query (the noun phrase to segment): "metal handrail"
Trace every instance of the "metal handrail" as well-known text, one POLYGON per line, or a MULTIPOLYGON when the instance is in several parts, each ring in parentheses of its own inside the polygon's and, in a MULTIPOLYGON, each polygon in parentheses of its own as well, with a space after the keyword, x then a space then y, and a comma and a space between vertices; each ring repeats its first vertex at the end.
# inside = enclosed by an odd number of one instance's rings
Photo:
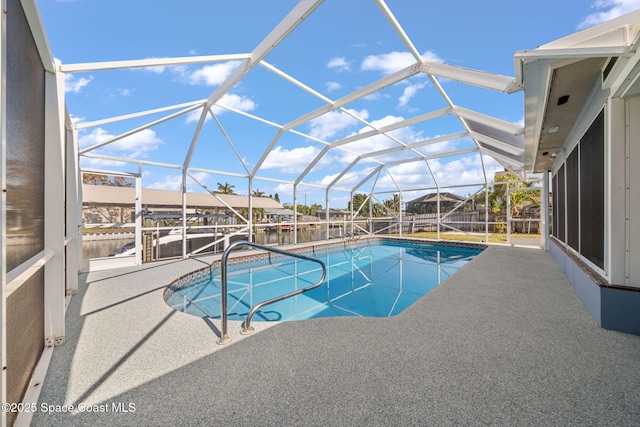
POLYGON ((227 303, 227 261, 228 257, 233 250, 239 247, 251 247, 278 254, 315 262, 321 265, 322 271, 322 277, 314 284, 304 288, 295 290, 286 294, 258 303, 251 308, 247 317, 243 323, 241 333, 246 334, 253 333, 253 328, 249 325, 254 314, 260 309, 265 306, 285 299, 315 288, 322 284, 326 276, 326 268, 325 263, 318 259, 295 253, 289 252, 271 247, 246 241, 237 241, 226 248, 223 253, 220 261, 221 277, 221 337, 215 342, 221 345, 229 343, 232 339, 228 336, 227 303))

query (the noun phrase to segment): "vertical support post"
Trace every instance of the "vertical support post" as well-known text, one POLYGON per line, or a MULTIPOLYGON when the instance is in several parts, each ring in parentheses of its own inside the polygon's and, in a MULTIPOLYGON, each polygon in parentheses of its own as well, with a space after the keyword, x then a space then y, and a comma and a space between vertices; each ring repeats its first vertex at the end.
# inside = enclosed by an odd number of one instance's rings
POLYGON ((65 213, 64 204, 65 196, 64 161, 64 76, 60 73, 56 74, 45 72, 45 79, 45 170, 44 191, 45 195, 44 206, 45 214, 44 243, 45 251, 53 251, 53 256, 46 264, 44 268, 44 310, 45 314, 44 335, 46 342, 52 345, 58 345, 64 343, 65 329, 64 317, 65 311, 65 278, 64 267, 65 213))
POLYGON ((297 245, 297 184, 293 184, 293 219, 294 217, 293 224, 293 231, 292 229, 293 237, 293 243, 297 245))
POLYGON ((507 181, 506 188, 506 196, 507 200, 506 213, 506 226, 507 240, 507 244, 511 244, 511 207, 510 186, 508 182, 507 181))
POLYGON ((437 240, 440 240, 440 228, 441 218, 440 211, 441 213, 440 204, 440 191, 439 184, 436 189, 437 193, 437 240))
POLYGON ((625 99, 610 97, 605 112, 605 205, 605 270, 608 274, 611 283, 630 286, 638 279, 633 277, 632 270, 634 260, 634 234, 631 227, 632 216, 631 211, 637 204, 637 196, 633 197, 637 180, 634 166, 639 163, 634 154, 638 139, 637 130, 637 113, 640 109, 640 100, 636 97, 625 99))
POLYGON ((398 210, 399 214, 400 230, 399 237, 403 236, 402 231, 403 233, 403 224, 402 205, 402 193, 399 189, 398 198, 398 210))
POLYGON ((488 194, 489 188, 488 184, 485 180, 485 242, 489 242, 489 205, 488 207, 489 202, 489 198, 488 194))
MULTIPOLYGON (((186 186, 187 172, 186 168, 183 168, 182 173, 182 189, 181 187, 182 195, 182 258, 185 259, 187 258, 187 238, 186 234, 187 228, 187 201, 186 186)), ((157 247, 159 250, 159 239, 158 241, 157 247)), ((158 239, 160 237, 158 234, 158 239)))
POLYGON ((329 202, 329 190, 328 187, 325 191, 325 206, 326 212, 325 210, 326 228, 326 234, 325 239, 328 240, 330 239, 330 218, 329 211, 330 207, 329 202))
MULTIPOLYGON (((369 195, 369 207, 368 211, 369 229, 369 233, 370 235, 373 231, 373 190, 372 190, 369 195)), ((352 232, 352 237, 354 237, 353 233, 352 232)))
POLYGON ((135 245, 136 249, 135 254, 135 265, 142 265, 142 255, 144 250, 142 242, 142 225, 143 227, 142 218, 143 215, 142 210, 142 186, 141 179, 142 173, 140 164, 138 164, 138 173, 135 179, 135 210, 134 214, 135 222, 135 245))
POLYGON ((350 206, 351 207, 350 211, 350 232, 351 236, 353 236, 354 228, 354 194, 352 191, 350 194, 351 197, 350 198, 351 201, 350 206))
MULTIPOLYGON (((0 185, 1 189, 0 200, 0 398, 1 402, 7 402, 6 388, 7 358, 6 352, 7 348, 6 335, 6 261, 6 192, 7 188, 6 177, 6 13, 0 13, 0 185)), ((5 411, 0 411, 0 425, 7 425, 7 420, 5 411)), ((3 0, 3 8, 6 7, 3 0)))
POLYGON ((78 277, 82 253, 81 212, 82 200, 79 187, 81 184, 79 171, 77 130, 66 130, 66 172, 65 176, 66 184, 66 232, 69 242, 66 248, 66 287, 68 295, 77 293, 78 287, 78 277))
POLYGON ((540 241, 540 245, 545 251, 549 251, 549 213, 550 209, 549 204, 549 177, 550 171, 546 169, 543 173, 542 180, 541 201, 542 209, 540 221, 541 221, 540 234, 541 234, 540 241))
POLYGON ((252 182, 252 178, 253 177, 249 176, 248 181, 248 220, 249 232, 248 241, 251 242, 253 241, 253 233, 254 229, 253 218, 253 197, 252 182))

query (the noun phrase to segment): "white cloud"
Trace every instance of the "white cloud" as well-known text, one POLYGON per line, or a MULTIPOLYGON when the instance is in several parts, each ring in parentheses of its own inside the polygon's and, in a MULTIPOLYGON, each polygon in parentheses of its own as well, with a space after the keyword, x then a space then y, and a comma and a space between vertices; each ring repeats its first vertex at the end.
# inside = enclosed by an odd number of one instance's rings
MULTIPOLYGON (((359 154, 367 154, 376 151, 399 146, 396 142, 384 135, 377 135, 356 141, 345 145, 342 147, 359 154)), ((422 133, 414 131, 411 127, 404 127, 399 129, 389 132, 390 135, 404 143, 410 143, 422 139, 422 133)), ((375 120, 370 122, 373 127, 377 129, 402 121, 403 117, 388 115, 379 120, 375 120)), ((353 160, 353 157, 345 152, 343 162, 349 162, 353 160)), ((358 134, 369 132, 372 128, 365 126, 358 131, 358 134)), ((399 154, 395 152, 395 156, 391 154, 387 156, 386 160, 394 159, 399 154)))
MULTIPOLYGON (((417 62, 410 52, 395 52, 367 56, 363 61, 361 65, 361 70, 366 70, 381 71, 385 74, 391 74, 407 67, 417 62)), ((431 51, 427 51, 420 56, 425 60, 435 62, 445 62, 431 51)))
POLYGON ((631 12, 640 8, 640 0, 595 0, 591 7, 597 11, 589 15, 578 25, 578 29, 584 29, 601 23, 625 14, 631 12))
POLYGON ((347 60, 343 57, 337 57, 330 59, 327 64, 327 68, 334 69, 338 72, 346 71, 350 71, 350 62, 346 61, 347 60))
POLYGON ((83 117, 78 117, 71 113, 70 114, 70 118, 72 123, 75 124, 81 123, 85 121, 85 118, 83 117))
POLYGON ((197 85, 216 86, 224 82, 241 61, 229 61, 212 65, 207 65, 191 72, 184 68, 177 69, 178 70, 185 82, 191 85, 197 85))
MULTIPOLYGON (((339 133, 361 123, 343 111, 331 111, 309 122, 309 126, 311 127, 309 134, 314 137, 322 140, 333 137, 339 133)), ((352 113, 365 120, 368 118, 369 114, 367 110, 355 111, 357 110, 350 110, 352 113)))
MULTIPOLYGON (((429 160, 429 165, 439 185, 463 185, 468 184, 472 185, 484 183, 484 175, 479 154, 472 154, 453 159, 449 158, 442 158, 429 160)), ((435 183, 424 162, 418 161, 390 167, 390 171, 398 185, 402 188, 409 188, 432 187, 435 183)), ((488 156, 484 156, 484 165, 487 172, 487 178, 491 180, 495 171, 504 169, 498 162, 488 156)), ((378 180, 378 185, 382 188, 395 188, 395 184, 388 178, 378 180)), ((459 191, 468 192, 468 189, 463 188, 459 191)))
POLYGON ((283 193, 285 195, 292 196, 293 192, 293 185, 291 184, 280 183, 273 188, 274 194, 276 193, 280 196, 281 202, 282 200, 283 193))
MULTIPOLYGON (((147 129, 143 130, 131 135, 113 142, 103 147, 103 152, 107 153, 111 153, 115 152, 122 153, 128 157, 137 157, 147 152, 155 150, 162 144, 162 140, 156 136, 155 130, 147 129)), ((79 138, 79 148, 85 148, 115 137, 102 128, 96 128, 90 134, 84 135, 79 138)))
POLYGON ((65 92, 80 93, 84 87, 88 85, 93 79, 93 76, 78 78, 72 74, 65 74, 65 92))
POLYGON ((330 81, 326 83, 327 91, 330 92, 342 88, 342 86, 341 84, 337 82, 330 81))
MULTIPOLYGON (((294 148, 290 150, 278 146, 271 151, 265 160, 262 166, 263 169, 277 169, 283 173, 298 173, 303 171, 313 160, 321 152, 318 148, 311 146, 294 148)), ((327 155, 315 167, 321 167, 330 163, 331 161, 327 155)))
MULTIPOLYGON (((240 96, 235 94, 227 93, 219 100, 216 104, 236 109, 244 112, 248 112, 254 110, 256 106, 255 102, 249 98, 240 96)), ((214 107, 212 112, 217 113, 221 112, 222 109, 214 107)))
POLYGON ((372 101, 376 101, 382 99, 389 98, 391 97, 387 94, 382 94, 379 92, 374 92, 360 99, 364 100, 372 102, 372 101))
POLYGON ((403 107, 407 105, 409 101, 413 98, 418 91, 426 86, 426 82, 416 84, 412 84, 406 87, 405 88, 402 95, 400 97, 398 106, 403 107))
POLYGON ((146 67, 142 70, 155 74, 160 74, 164 73, 167 68, 166 66, 149 66, 151 67, 146 67))
POLYGON ((157 189, 177 191, 181 190, 182 181, 182 177, 178 174, 173 175, 166 175, 159 180, 153 182, 149 184, 143 183, 143 188, 157 189))
MULTIPOLYGON (((198 109, 192 111, 185 116, 185 123, 187 124, 199 121, 202 113, 202 108, 198 108, 198 109)), ((210 117, 208 113, 206 119, 206 120, 210 120, 210 117)))
MULTIPOLYGON (((239 95, 226 93, 216 104, 233 108, 240 111, 247 112, 254 110, 256 106, 255 102, 249 98, 240 96, 239 95)), ((185 120, 186 124, 199 121, 202 113, 202 108, 194 110, 187 114, 185 120)), ((225 112, 226 110, 215 105, 211 108, 214 114, 219 115, 225 112)), ((210 120, 211 116, 207 113, 206 121, 210 120)))
MULTIPOLYGON (((353 172, 348 172, 339 180, 337 185, 340 186, 340 183, 343 183, 352 181, 359 175, 353 172)), ((331 183, 339 174, 340 173, 334 173, 336 174, 332 174, 324 176, 319 182, 320 185, 325 185, 325 186, 331 183)))

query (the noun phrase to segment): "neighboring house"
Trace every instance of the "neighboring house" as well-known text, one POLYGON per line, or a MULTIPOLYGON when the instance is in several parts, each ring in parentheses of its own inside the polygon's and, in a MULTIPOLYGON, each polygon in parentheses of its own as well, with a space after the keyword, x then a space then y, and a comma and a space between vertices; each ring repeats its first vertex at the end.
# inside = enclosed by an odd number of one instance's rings
MULTIPOLYGON (((294 212, 292 209, 282 208, 268 208, 264 209, 264 213, 263 222, 271 223, 288 222, 294 222, 294 212)), ((301 216, 301 214, 299 213, 296 215, 301 216)))
MULTIPOLYGON (((131 187, 121 187, 105 185, 97 185, 83 184, 82 188, 83 198, 83 219, 85 224, 105 224, 133 222, 135 217, 135 189, 131 187)), ((230 207, 234 209, 248 209, 248 200, 246 196, 223 194, 216 194, 188 192, 186 198, 187 214, 205 216, 210 219, 226 217, 232 213, 230 207)), ((180 191, 174 191, 143 188, 141 200, 143 213, 145 218, 163 216, 181 217, 182 197, 180 191)), ((253 209, 282 209, 281 204, 269 197, 252 197, 252 203, 253 209)))
POLYGON ((438 213, 438 199, 440 202, 440 212, 444 213, 454 209, 457 205, 466 199, 453 193, 443 192, 441 193, 430 193, 412 200, 406 203, 406 210, 407 214, 415 214, 438 213))

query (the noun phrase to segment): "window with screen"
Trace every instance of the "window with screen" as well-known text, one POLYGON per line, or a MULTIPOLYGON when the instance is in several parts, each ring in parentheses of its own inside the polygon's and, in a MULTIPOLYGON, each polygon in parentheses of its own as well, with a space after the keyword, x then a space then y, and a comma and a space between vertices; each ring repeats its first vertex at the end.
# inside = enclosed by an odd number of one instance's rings
POLYGON ((604 232, 605 228, 604 219, 605 187, 604 183, 605 177, 604 168, 605 164, 604 153, 604 111, 601 112, 589 128, 580 142, 580 238, 581 242, 580 249, 581 254, 600 268, 604 268, 604 232))

